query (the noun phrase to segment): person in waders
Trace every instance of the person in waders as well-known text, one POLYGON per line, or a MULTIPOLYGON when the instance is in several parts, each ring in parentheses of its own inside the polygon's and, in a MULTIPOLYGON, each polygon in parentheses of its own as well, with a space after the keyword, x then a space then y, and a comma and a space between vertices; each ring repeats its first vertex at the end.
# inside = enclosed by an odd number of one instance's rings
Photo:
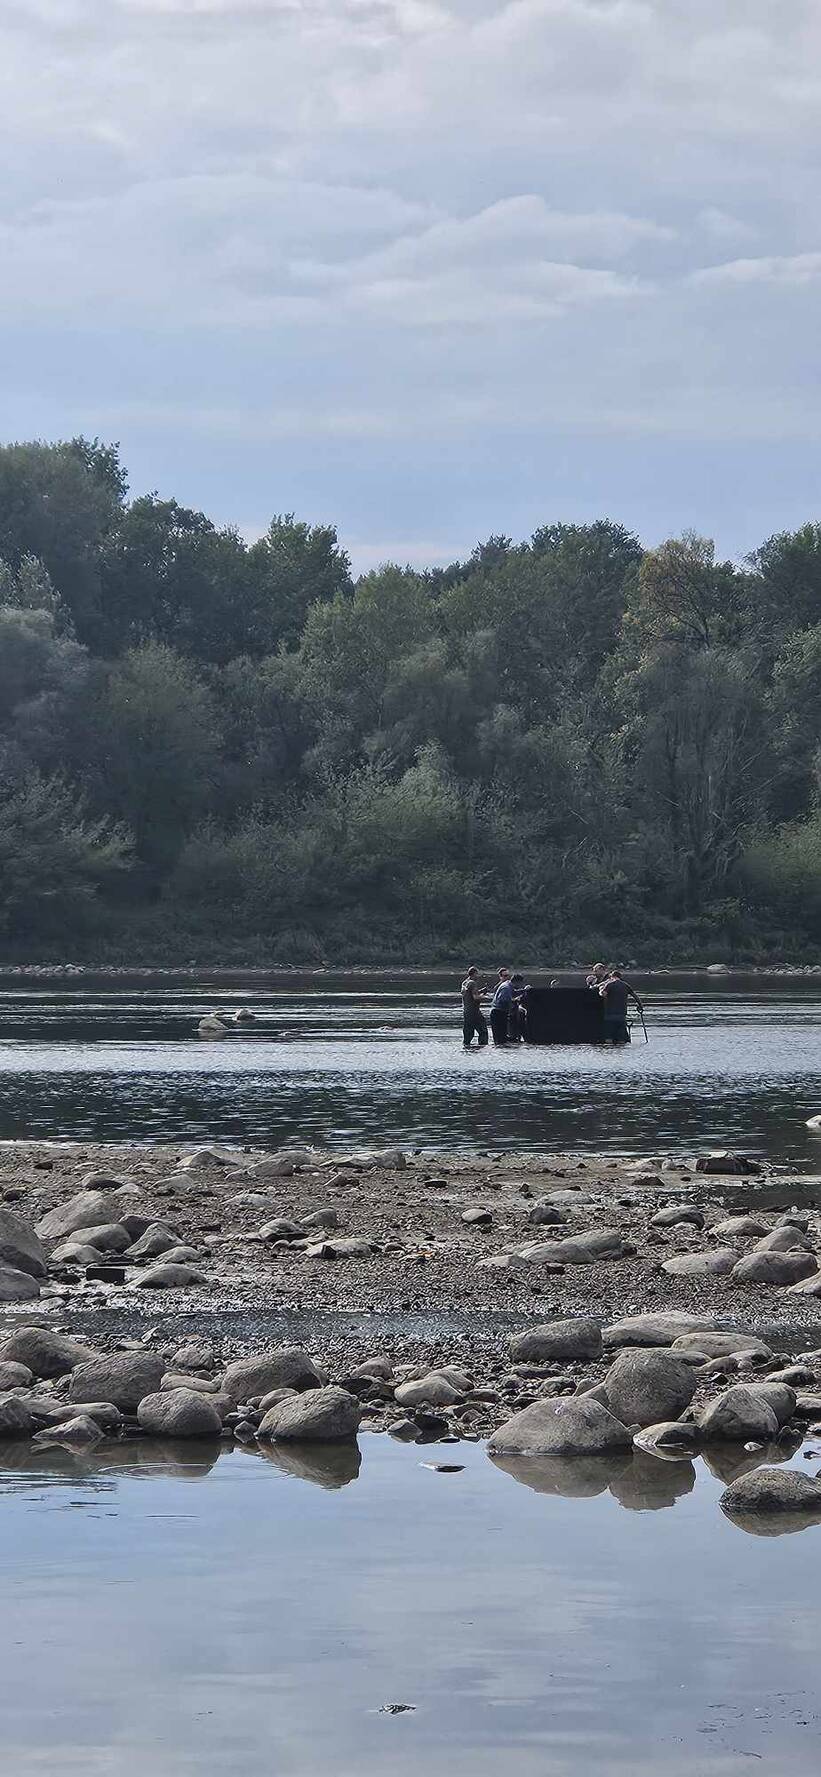
POLYGON ((514 991, 509 969, 503 967, 498 970, 499 981, 490 1010, 490 1024, 495 1046, 506 1046, 509 1040, 511 1011, 513 1003, 514 991))
POLYGON ((473 1036, 477 1036, 479 1048, 488 1045, 488 1027, 481 1008, 481 1001, 483 990, 476 967, 471 965, 461 985, 461 993, 463 1013, 463 1043, 465 1050, 471 1047, 473 1036))
POLYGON ((628 1003, 632 999, 643 1016, 643 1005, 639 997, 623 978, 618 970, 613 969, 605 980, 598 986, 598 992, 604 1003, 603 1038, 606 1043, 621 1044, 628 1043, 630 1039, 627 1023, 628 1003))

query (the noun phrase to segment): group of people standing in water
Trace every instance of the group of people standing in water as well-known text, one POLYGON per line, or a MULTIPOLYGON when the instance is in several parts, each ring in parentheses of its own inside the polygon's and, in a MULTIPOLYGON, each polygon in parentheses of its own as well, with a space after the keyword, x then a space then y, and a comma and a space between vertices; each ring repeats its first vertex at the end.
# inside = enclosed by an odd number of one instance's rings
MULTIPOLYGON (((506 1046, 526 1040, 528 995, 532 991, 521 972, 512 972, 505 966, 498 968, 497 981, 489 1009, 489 1024, 495 1046, 506 1046)), ((586 977, 585 987, 603 1001, 602 1033, 604 1042, 625 1043, 630 1041, 627 1021, 629 1002, 633 1001, 643 1017, 643 1005, 637 993, 623 978, 619 969, 597 962, 586 977)), ((471 966, 461 984, 464 1047, 469 1050, 475 1037, 480 1048, 489 1042, 489 1030, 482 1003, 490 992, 475 966, 471 966)), ((552 989, 560 984, 554 979, 548 984, 552 989)))

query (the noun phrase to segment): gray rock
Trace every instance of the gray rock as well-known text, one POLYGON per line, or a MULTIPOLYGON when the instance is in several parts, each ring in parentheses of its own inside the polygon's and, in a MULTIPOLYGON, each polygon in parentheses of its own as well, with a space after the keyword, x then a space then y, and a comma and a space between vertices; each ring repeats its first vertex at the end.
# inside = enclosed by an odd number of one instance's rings
POLYGON ((606 1348, 633 1347, 659 1347, 669 1345, 685 1333, 715 1330, 717 1323, 715 1317, 704 1317, 680 1311, 650 1311, 620 1319, 602 1330, 603 1343, 606 1348))
POLYGON ((44 1327, 20 1325, 0 1345, 0 1359, 11 1361, 27 1366, 35 1377, 46 1379, 67 1375, 77 1364, 86 1362, 96 1357, 94 1350, 82 1341, 44 1327))
POLYGON ((0 1360, 0 1394, 23 1388, 29 1388, 34 1380, 32 1371, 26 1366, 16 1362, 0 1360))
POLYGON ((745 1256, 735 1265, 731 1274, 735 1282, 775 1285, 789 1285, 814 1275, 818 1268, 814 1254, 801 1251, 780 1252, 766 1251, 755 1251, 745 1256))
POLYGON ((126 1414, 134 1413, 143 1399, 159 1390, 166 1363, 158 1356, 148 1351, 109 1354, 78 1365, 72 1373, 69 1389, 69 1398, 76 1403, 110 1401, 126 1414))
POLYGON ((212 1399, 198 1391, 187 1387, 181 1387, 173 1390, 150 1393, 140 1401, 137 1411, 138 1420, 143 1430, 154 1436, 174 1438, 212 1438, 222 1436, 222 1419, 212 1399))
POLYGON ((180 1288, 206 1284, 207 1280, 203 1273, 187 1264, 168 1262, 163 1262, 144 1271, 135 1281, 135 1287, 143 1289, 161 1289, 180 1288))
POLYGON ((0 1396, 0 1439, 30 1436, 35 1423, 31 1410, 25 1402, 15 1393, 11 1392, 0 1396))
POLYGON ((677 1226, 682 1223, 688 1223, 699 1229, 703 1229, 705 1224, 705 1216, 703 1210, 694 1205, 679 1204, 666 1206, 654 1214, 650 1219, 650 1226, 667 1227, 677 1226))
POLYGON ((174 1367, 179 1370, 212 1370, 215 1362, 214 1346, 208 1339, 195 1338, 186 1342, 175 1350, 172 1359, 174 1367))
POLYGON ((363 1236, 350 1236, 332 1240, 326 1240, 308 1246, 306 1250, 309 1257, 318 1257, 330 1260, 335 1260, 370 1257, 374 1250, 373 1242, 363 1236))
POLYGON ((215 1378, 205 1378, 183 1372, 169 1371, 164 1374, 160 1387, 160 1392, 168 1392, 179 1389, 189 1389, 195 1392, 204 1394, 208 1397, 215 1397, 221 1393, 221 1385, 215 1378))
POLYGON ((791 1285, 788 1293, 793 1293, 811 1297, 821 1296, 821 1271, 817 1271, 791 1285))
POLYGON ((37 1445, 60 1446, 77 1449, 92 1448, 102 1441, 105 1434, 96 1419, 87 1414, 74 1414, 40 1431, 34 1437, 32 1442, 37 1445))
POLYGON ((227 1396, 236 1404, 262 1397, 273 1389, 283 1387, 295 1388, 298 1392, 320 1388, 323 1378, 313 1360, 300 1348, 284 1347, 261 1354, 257 1357, 240 1359, 229 1365, 224 1376, 223 1388, 227 1396))
POLYGON ((263 1225, 258 1232, 258 1238, 266 1242, 285 1241, 291 1241, 300 1237, 304 1230, 301 1226, 292 1220, 281 1217, 276 1217, 263 1225))
POLYGON ((0 1204, 0 1265, 25 1273, 35 1278, 41 1278, 47 1274, 48 1266, 47 1254, 31 1224, 18 1214, 0 1204))
POLYGON ((422 1377, 400 1384, 395 1391, 395 1400, 400 1406, 410 1407, 422 1405, 445 1407, 457 1404, 464 1398, 464 1389, 457 1386, 446 1376, 439 1372, 433 1371, 422 1377))
POLYGON ((697 1437, 696 1427, 691 1422, 675 1421, 667 1421, 645 1427, 635 1435, 634 1443, 643 1450, 664 1455, 679 1453, 689 1455, 695 1446, 697 1437))
POLYGON ((581 1265, 624 1257, 626 1250, 626 1241, 618 1229, 602 1229, 591 1231, 552 1242, 531 1244, 520 1249, 520 1256, 529 1263, 556 1262, 565 1265, 581 1265))
POLYGON ((560 1319, 511 1336, 508 1349, 510 1358, 515 1363, 538 1363, 595 1359, 601 1355, 602 1349, 601 1329, 598 1321, 588 1318, 560 1319))
POLYGON ((161 1257, 178 1243, 178 1236, 163 1224, 154 1221, 135 1242, 128 1248, 126 1256, 129 1262, 145 1258, 161 1257))
POLYGON ((56 1240, 65 1238, 81 1229, 99 1227, 103 1225, 120 1221, 121 1215, 130 1205, 130 1190, 122 1195, 111 1191, 91 1189, 82 1190, 46 1214, 36 1225, 36 1232, 43 1239, 56 1240))
POLYGON ((566 1224, 569 1218, 566 1212, 559 1208, 547 1198, 537 1199, 531 1206, 526 1219, 528 1223, 535 1226, 544 1225, 560 1226, 566 1224))
POLYGON ((711 1275, 727 1275, 732 1271, 737 1259, 737 1253, 731 1248, 716 1248, 698 1252, 694 1252, 672 1256, 663 1262, 661 1270, 670 1275, 690 1276, 711 1275))
POLYGON ((490 1454, 541 1456, 591 1455, 630 1448, 631 1434, 607 1409, 587 1397, 539 1399, 514 1416, 493 1434, 488 1446, 490 1454))
POLYGON ((492 1225, 493 1219, 492 1211, 486 1208, 474 1207, 462 1212, 461 1219, 463 1223, 469 1226, 488 1227, 492 1225))
POLYGON ((794 1226, 784 1224, 774 1228, 757 1241, 753 1251, 758 1252, 787 1252, 811 1250, 811 1244, 804 1231, 794 1226))
POLYGON ((772 1408, 750 1385, 739 1384, 732 1387, 706 1408, 699 1419, 699 1429, 703 1439, 742 1443, 753 1440, 766 1444, 778 1439, 779 1423, 772 1408))
POLYGON ((294 1388, 281 1387, 272 1390, 259 1401, 259 1412, 263 1415, 283 1400, 297 1397, 297 1392, 294 1388))
POLYGON ((708 1358, 718 1359, 744 1353, 770 1359, 772 1352, 770 1347, 760 1339, 741 1333, 716 1331, 714 1332, 688 1333, 676 1339, 671 1348, 672 1352, 698 1352, 708 1358))
POLYGON ((747 1384, 749 1391, 763 1401, 774 1413, 780 1429, 786 1425, 795 1413, 797 1397, 795 1389, 783 1382, 767 1378, 758 1382, 747 1384))
POLYGON ((766 1234, 767 1230, 764 1224, 752 1216, 744 1214, 728 1218, 712 1226, 710 1233, 729 1239, 745 1239, 758 1238, 766 1234))
POLYGON ((300 1217, 300 1231, 307 1232, 320 1229, 334 1230, 340 1227, 340 1219, 338 1211, 332 1206, 327 1206, 300 1217))
POLYGON ((122 1222, 115 1221, 82 1229, 82 1244, 95 1249, 98 1253, 103 1252, 123 1253, 132 1243, 130 1234, 122 1222))
POLYGON ((674 1356, 666 1350, 623 1351, 607 1373, 605 1384, 612 1413, 624 1424, 643 1427, 678 1418, 689 1405, 695 1392, 697 1378, 694 1369, 684 1356, 674 1356))
POLYGON ((733 1481, 721 1496, 719 1503, 723 1511, 730 1516, 752 1516, 760 1514, 802 1514, 808 1517, 821 1517, 821 1482, 794 1470, 779 1468, 759 1468, 733 1481))
POLYGON ((341 1388, 325 1386, 280 1402, 266 1413, 258 1429, 258 1436, 261 1440, 320 1442, 341 1440, 355 1436, 361 1417, 360 1405, 356 1397, 341 1388))
POLYGON ((28 1273, 0 1263, 0 1303, 10 1303, 37 1299, 40 1295, 40 1283, 28 1273))
POLYGON ((73 1237, 54 1248, 52 1254, 52 1263, 56 1266, 78 1266, 82 1267, 100 1263, 101 1255, 97 1249, 85 1243, 78 1237, 73 1237))

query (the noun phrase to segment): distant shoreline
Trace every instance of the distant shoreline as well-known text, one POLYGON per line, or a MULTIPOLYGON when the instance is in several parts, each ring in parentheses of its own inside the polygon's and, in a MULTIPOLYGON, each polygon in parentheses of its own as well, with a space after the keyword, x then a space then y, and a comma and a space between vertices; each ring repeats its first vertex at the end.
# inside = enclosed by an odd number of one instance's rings
MULTIPOLYGON (((51 963, 0 964, 0 984, 24 981, 140 982, 163 984, 193 982, 255 985, 292 980, 374 980, 457 979, 465 963, 461 959, 450 964, 412 965, 407 964, 283 965, 242 967, 235 965, 192 964, 184 966, 51 963)), ((683 963, 666 965, 626 965, 632 978, 647 980, 695 979, 718 983, 723 980, 770 979, 821 981, 821 963, 807 964, 716 965, 683 963)), ((562 965, 546 964, 537 966, 522 965, 525 974, 536 982, 555 976, 562 981, 575 981, 590 964, 562 965)), ((488 973, 493 965, 485 964, 488 973)))

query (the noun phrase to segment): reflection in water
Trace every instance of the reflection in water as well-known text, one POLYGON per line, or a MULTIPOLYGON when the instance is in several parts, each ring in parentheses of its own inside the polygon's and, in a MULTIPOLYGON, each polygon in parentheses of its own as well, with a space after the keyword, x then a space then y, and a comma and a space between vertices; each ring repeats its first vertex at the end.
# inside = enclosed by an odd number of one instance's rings
POLYGON ((193 1031, 201 1011, 236 1003, 237 993, 207 987, 67 992, 14 990, 0 993, 0 1137, 71 1135, 91 1139, 224 1139, 266 1144, 308 1138, 337 1147, 388 1141, 428 1147, 578 1148, 589 1152, 685 1151, 716 1144, 793 1159, 809 1170, 821 1166, 821 1141, 803 1126, 821 1104, 821 990, 817 983, 656 981, 649 990, 651 1042, 616 1052, 597 1049, 508 1049, 463 1055, 453 985, 433 976, 406 983, 349 980, 336 991, 313 981, 242 993, 258 1013, 252 1034, 235 1035, 217 1046, 198 1043, 193 1031))
POLYGON ((770 1777, 816 1777, 818 1736, 813 1731, 821 1605, 807 1546, 790 1534, 773 1547, 770 1529, 727 1520, 717 1506, 721 1487, 701 1461, 661 1462, 646 1454, 577 1463, 490 1462, 481 1447, 461 1445, 459 1487, 432 1483, 417 1454, 382 1437, 363 1436, 361 1469, 357 1450, 200 1453, 147 1443, 105 1447, 81 1466, 63 1451, 0 1450, 0 1558, 9 1608, 0 1615, 0 1772, 7 1777, 52 1777, 57 1770, 97 1777, 223 1777, 231 1770, 276 1771, 280 1777, 417 1777, 421 1768, 438 1777, 628 1777, 743 1777, 752 1761, 770 1777), (381 1711, 397 1699, 414 1707, 399 1717, 381 1711))
POLYGON ((630 1450, 574 1457, 556 1457, 516 1456, 494 1454, 490 1459, 495 1467, 536 1493, 575 1499, 589 1499, 604 1493, 615 1479, 631 1462, 630 1450))
POLYGON ((282 1473, 332 1491, 345 1487, 359 1476, 361 1465, 361 1454, 357 1441, 352 1440, 334 1444, 267 1444, 249 1447, 253 1453, 272 1463, 282 1473))
POLYGON ((742 1444, 713 1444, 706 1446, 703 1452, 703 1460, 712 1474, 726 1485, 759 1467, 766 1464, 771 1466, 788 1462, 800 1447, 801 1438, 787 1433, 778 1443, 767 1446, 758 1446, 748 1451, 742 1444))

